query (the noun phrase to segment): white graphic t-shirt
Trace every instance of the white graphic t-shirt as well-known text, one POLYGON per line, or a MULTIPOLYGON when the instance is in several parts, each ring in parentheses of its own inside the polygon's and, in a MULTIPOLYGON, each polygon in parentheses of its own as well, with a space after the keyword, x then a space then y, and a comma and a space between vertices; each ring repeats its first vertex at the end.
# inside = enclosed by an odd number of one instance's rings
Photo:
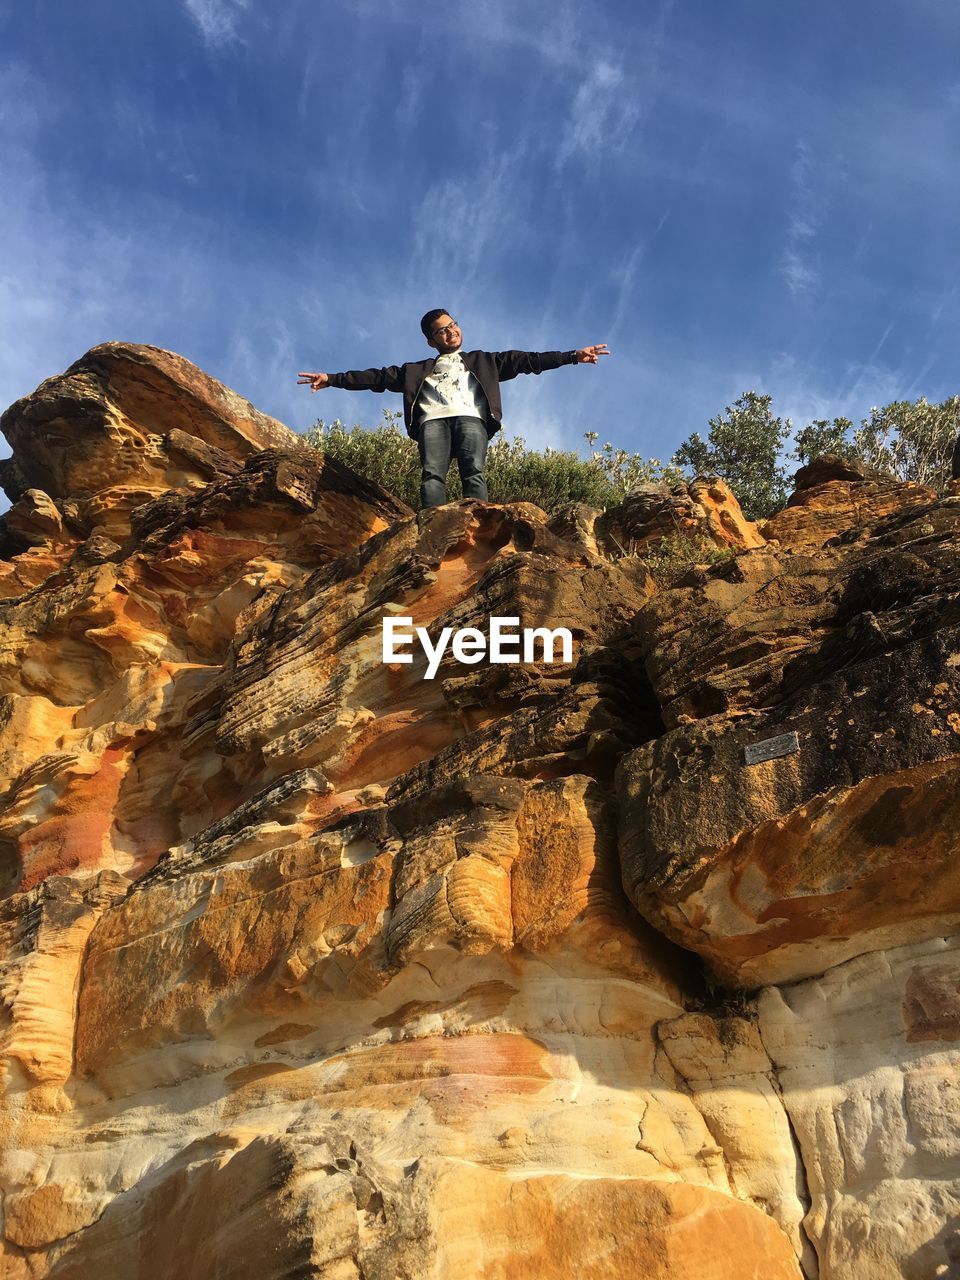
POLYGON ((418 418, 420 422, 431 419, 459 416, 477 417, 485 421, 487 414, 486 398, 478 380, 465 366, 460 351, 439 354, 433 372, 425 379, 417 401, 418 418))

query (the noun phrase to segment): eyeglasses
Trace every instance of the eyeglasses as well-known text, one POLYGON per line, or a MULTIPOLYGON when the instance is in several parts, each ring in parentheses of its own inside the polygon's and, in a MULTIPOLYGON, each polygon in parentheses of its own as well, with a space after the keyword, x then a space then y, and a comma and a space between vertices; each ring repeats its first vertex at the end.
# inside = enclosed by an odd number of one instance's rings
POLYGON ((456 321, 451 321, 451 323, 440 328, 433 329, 431 332, 431 338, 435 339, 446 334, 451 334, 453 330, 459 327, 456 321))

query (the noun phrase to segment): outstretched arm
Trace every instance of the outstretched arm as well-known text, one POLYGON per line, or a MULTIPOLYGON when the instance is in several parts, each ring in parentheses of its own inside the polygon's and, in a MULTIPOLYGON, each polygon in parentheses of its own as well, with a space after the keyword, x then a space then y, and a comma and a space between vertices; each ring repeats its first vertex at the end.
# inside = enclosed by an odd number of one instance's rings
POLYGON ((563 352, 556 351, 548 352, 507 351, 494 353, 500 380, 505 381, 516 377, 520 374, 536 374, 570 364, 585 363, 597 364, 601 356, 611 354, 606 344, 601 343, 571 351, 563 352))
POLYGON ((375 368, 334 373, 316 372, 302 372, 298 374, 298 385, 309 385, 313 392, 329 387, 350 390, 369 390, 379 392, 389 391, 403 393, 403 366, 388 366, 381 368, 375 368))

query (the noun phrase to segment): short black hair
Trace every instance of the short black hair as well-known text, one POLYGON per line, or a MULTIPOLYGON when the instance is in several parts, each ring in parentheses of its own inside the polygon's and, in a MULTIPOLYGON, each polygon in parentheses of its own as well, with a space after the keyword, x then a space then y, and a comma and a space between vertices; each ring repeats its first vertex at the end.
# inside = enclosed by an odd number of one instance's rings
POLYGON ((431 330, 437 319, 444 314, 451 314, 447 309, 441 308, 436 308, 425 313, 420 322, 421 331, 425 337, 429 340, 431 336, 431 330))

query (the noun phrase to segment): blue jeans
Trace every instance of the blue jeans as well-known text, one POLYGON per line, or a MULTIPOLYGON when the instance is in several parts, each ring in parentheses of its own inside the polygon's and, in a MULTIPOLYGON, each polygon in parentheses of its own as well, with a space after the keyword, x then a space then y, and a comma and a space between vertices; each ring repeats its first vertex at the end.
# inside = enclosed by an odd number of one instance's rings
POLYGON ((464 497, 488 500, 487 486, 482 474, 488 446, 488 437, 485 424, 479 418, 459 416, 447 418, 429 419, 420 426, 417 436, 422 472, 420 495, 421 509, 437 506, 446 503, 446 478, 452 456, 457 461, 464 497))

